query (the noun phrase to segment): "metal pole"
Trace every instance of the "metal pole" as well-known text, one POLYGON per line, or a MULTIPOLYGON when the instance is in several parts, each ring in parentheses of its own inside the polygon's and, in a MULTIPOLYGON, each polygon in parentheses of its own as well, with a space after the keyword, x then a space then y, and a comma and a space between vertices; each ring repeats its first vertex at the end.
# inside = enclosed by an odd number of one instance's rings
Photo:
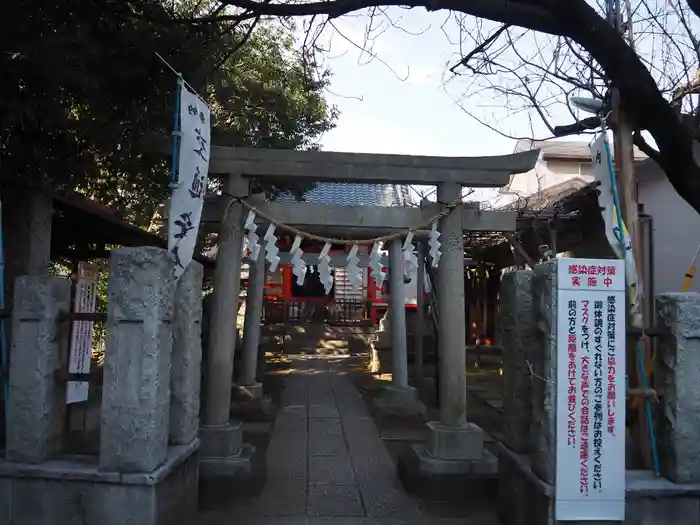
POLYGON ((166 229, 169 239, 171 234, 170 227, 170 223, 172 215, 172 197, 179 184, 179 162, 180 146, 182 133, 180 117, 180 110, 181 96, 184 80, 179 72, 178 75, 176 87, 175 100, 174 120, 173 129, 173 145, 172 152, 171 175, 169 183, 170 193, 167 204, 167 218, 166 229))
MULTIPOLYGON (((619 90, 613 86, 611 96, 613 122, 615 122, 614 137, 615 164, 619 214, 620 212, 632 242, 632 256, 635 260, 638 276, 638 286, 641 286, 643 272, 639 231, 637 184, 634 175, 634 157, 633 128, 623 106, 619 90)), ((644 413, 648 431, 652 465, 656 474, 659 475, 660 470, 654 425, 651 409, 650 400, 645 397, 644 404, 644 413)), ((607 0, 607 10, 608 20, 621 34, 625 34, 621 17, 620 0, 607 0)), ((636 344, 637 363, 641 385, 644 390, 648 387, 646 367, 643 345, 641 339, 636 344)), ((630 37, 628 44, 632 47, 633 43, 630 37)), ((631 29, 631 19, 628 24, 631 29)))
MULTIPOLYGON (((640 254, 641 240, 639 236, 638 201, 637 186, 634 175, 634 161, 633 126, 624 109, 619 91, 616 87, 612 86, 611 94, 612 114, 615 124, 613 136, 614 155, 620 211, 624 222, 632 241, 633 256, 635 261, 638 273, 642 275, 643 269, 640 254)), ((608 19, 612 25, 623 34, 624 30, 621 18, 620 0, 607 0, 608 19)), ((634 45, 630 40, 629 45, 634 45)))

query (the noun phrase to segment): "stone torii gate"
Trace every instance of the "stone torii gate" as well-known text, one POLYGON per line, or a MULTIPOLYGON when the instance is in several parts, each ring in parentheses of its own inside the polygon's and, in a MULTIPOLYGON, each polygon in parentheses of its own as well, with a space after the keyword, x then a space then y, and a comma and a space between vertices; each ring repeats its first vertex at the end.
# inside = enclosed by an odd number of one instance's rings
MULTIPOLYGON (((277 221, 310 233, 349 238, 371 238, 416 227, 437 214, 443 205, 460 200, 463 187, 501 187, 508 183, 511 175, 526 172, 534 167, 539 154, 538 150, 503 156, 464 158, 272 150, 242 148, 212 147, 209 173, 224 176, 224 195, 206 203, 202 227, 210 226, 213 218, 218 232, 218 246, 212 303, 208 368, 201 438, 201 474, 234 475, 239 469, 247 470, 252 448, 242 443, 240 423, 230 421, 231 382, 235 345, 245 206, 238 199, 249 198, 249 178, 275 180, 292 177, 301 181, 437 185, 437 201, 418 208, 388 208, 368 206, 333 206, 316 204, 255 201, 255 207, 277 221)), ((429 473, 456 473, 471 471, 473 462, 484 458, 483 431, 467 421, 464 300, 464 264, 463 231, 515 231, 517 215, 513 212, 480 211, 477 203, 466 203, 439 221, 443 254, 437 272, 437 290, 439 319, 440 386, 441 402, 440 421, 429 423, 429 438, 418 454, 422 471, 429 473)), ((399 391, 409 391, 407 372, 406 325, 403 297, 391 294, 392 325, 392 343, 395 362, 393 388, 399 391)), ((262 258, 251 276, 250 318, 245 325, 260 325, 251 317, 260 316, 264 269, 262 258)), ((403 284, 401 240, 390 242, 390 276, 397 276, 397 287, 403 284)), ((244 369, 254 369, 257 337, 245 344, 244 369)), ((427 230, 414 233, 417 240, 428 235, 427 230)))

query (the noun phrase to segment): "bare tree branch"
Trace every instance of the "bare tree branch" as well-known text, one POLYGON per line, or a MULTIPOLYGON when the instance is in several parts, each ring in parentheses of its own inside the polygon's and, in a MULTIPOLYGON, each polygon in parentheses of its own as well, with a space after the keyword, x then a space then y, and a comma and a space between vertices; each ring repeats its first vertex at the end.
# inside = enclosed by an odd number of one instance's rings
POLYGON ((638 130, 633 136, 634 144, 645 154, 650 158, 656 162, 659 163, 661 159, 659 152, 649 145, 642 135, 638 130))
POLYGON ((476 54, 487 52, 492 43, 496 41, 504 31, 505 31, 511 26, 508 24, 503 25, 485 40, 464 57, 456 64, 450 67, 450 72, 455 73, 455 70, 460 66, 468 67, 469 62, 476 54))
POLYGON ((688 7, 690 8, 697 17, 700 17, 700 0, 687 0, 688 7))
POLYGON ((600 128, 600 119, 597 117, 588 117, 588 118, 578 121, 573 124, 567 125, 555 126, 553 131, 555 136, 560 137, 579 134, 600 128))
POLYGON ((633 10, 628 6, 627 20, 618 20, 618 27, 614 27, 597 11, 598 7, 586 0, 559 2, 548 0, 335 0, 305 2, 301 0, 225 0, 220 3, 227 7, 216 15, 217 20, 236 21, 265 17, 324 16, 328 21, 359 10, 367 10, 371 26, 378 15, 386 16, 388 7, 423 8, 429 11, 446 10, 452 12, 449 17, 461 30, 460 47, 466 42, 471 49, 463 53, 454 70, 464 66, 478 74, 476 80, 464 77, 462 81, 470 82, 464 95, 488 89, 509 114, 538 115, 553 134, 574 131, 584 131, 593 122, 586 120, 579 122, 567 99, 574 92, 600 97, 611 87, 619 89, 625 109, 633 118, 635 129, 648 131, 657 145, 656 156, 674 188, 700 213, 700 169, 693 157, 693 140, 697 133, 689 133, 689 125, 698 124, 696 107, 697 89, 691 85, 700 55, 698 40, 690 29, 697 27, 697 20, 689 21, 690 12, 700 16, 700 0, 669 0, 665 2, 640 1, 633 10), (551 121, 557 118, 556 107, 564 109, 578 123, 568 126, 556 126, 551 121), (465 28, 470 23, 476 28, 476 37, 465 28), (501 24, 500 28, 490 28, 485 20, 501 24), (629 35, 620 35, 620 28, 628 28, 629 35), (678 95, 674 104, 669 103, 674 91, 678 95), (527 38, 529 49, 520 46, 527 38))

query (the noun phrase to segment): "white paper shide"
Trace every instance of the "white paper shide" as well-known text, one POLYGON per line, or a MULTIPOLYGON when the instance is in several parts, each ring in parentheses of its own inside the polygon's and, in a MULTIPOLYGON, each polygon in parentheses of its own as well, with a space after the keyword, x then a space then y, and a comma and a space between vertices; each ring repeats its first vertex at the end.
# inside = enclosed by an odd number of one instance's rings
MULTIPOLYGON (((91 364, 94 322, 79 320, 72 323, 69 355, 69 363, 68 370, 70 374, 89 374, 91 364)), ((73 311, 77 313, 94 313, 96 305, 97 268, 93 265, 85 262, 80 262, 78 266, 73 311)), ((89 386, 88 381, 68 381, 67 386, 66 403, 71 404, 88 400, 89 386)))
POLYGON ((562 521, 623 521, 625 506, 625 321, 625 263, 619 260, 581 259, 558 259, 557 321, 556 434, 556 519, 562 521))
POLYGON ((182 85, 180 101, 180 124, 181 134, 178 167, 178 186, 173 191, 169 213, 168 250, 175 256, 175 277, 179 278, 193 258, 207 185, 210 153, 210 108, 198 97, 182 85))

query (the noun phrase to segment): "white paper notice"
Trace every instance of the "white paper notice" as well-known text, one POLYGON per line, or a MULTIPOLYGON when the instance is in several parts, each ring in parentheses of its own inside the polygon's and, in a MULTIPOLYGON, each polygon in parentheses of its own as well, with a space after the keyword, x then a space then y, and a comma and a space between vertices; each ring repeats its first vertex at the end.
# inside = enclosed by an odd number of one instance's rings
MULTIPOLYGON (((90 373, 94 325, 93 321, 73 321, 71 329, 71 335, 68 370, 72 374, 86 374, 90 373)), ((78 266, 77 279, 75 288, 74 307, 74 312, 81 313, 94 313, 96 304, 96 288, 97 270, 95 266, 81 261, 78 266)), ((88 401, 89 383, 85 381, 68 381, 67 386, 66 404, 88 401)))
POLYGON ((180 124, 181 133, 178 170, 178 185, 172 194, 168 220, 168 249, 175 257, 175 277, 179 278, 193 258, 207 185, 210 153, 210 108, 198 97, 183 86, 181 91, 180 110, 180 124))
POLYGON ((556 519, 563 521, 624 521, 625 506, 625 268, 622 260, 574 259, 558 259, 557 324, 557 369, 556 390, 557 394, 556 483, 556 519))

